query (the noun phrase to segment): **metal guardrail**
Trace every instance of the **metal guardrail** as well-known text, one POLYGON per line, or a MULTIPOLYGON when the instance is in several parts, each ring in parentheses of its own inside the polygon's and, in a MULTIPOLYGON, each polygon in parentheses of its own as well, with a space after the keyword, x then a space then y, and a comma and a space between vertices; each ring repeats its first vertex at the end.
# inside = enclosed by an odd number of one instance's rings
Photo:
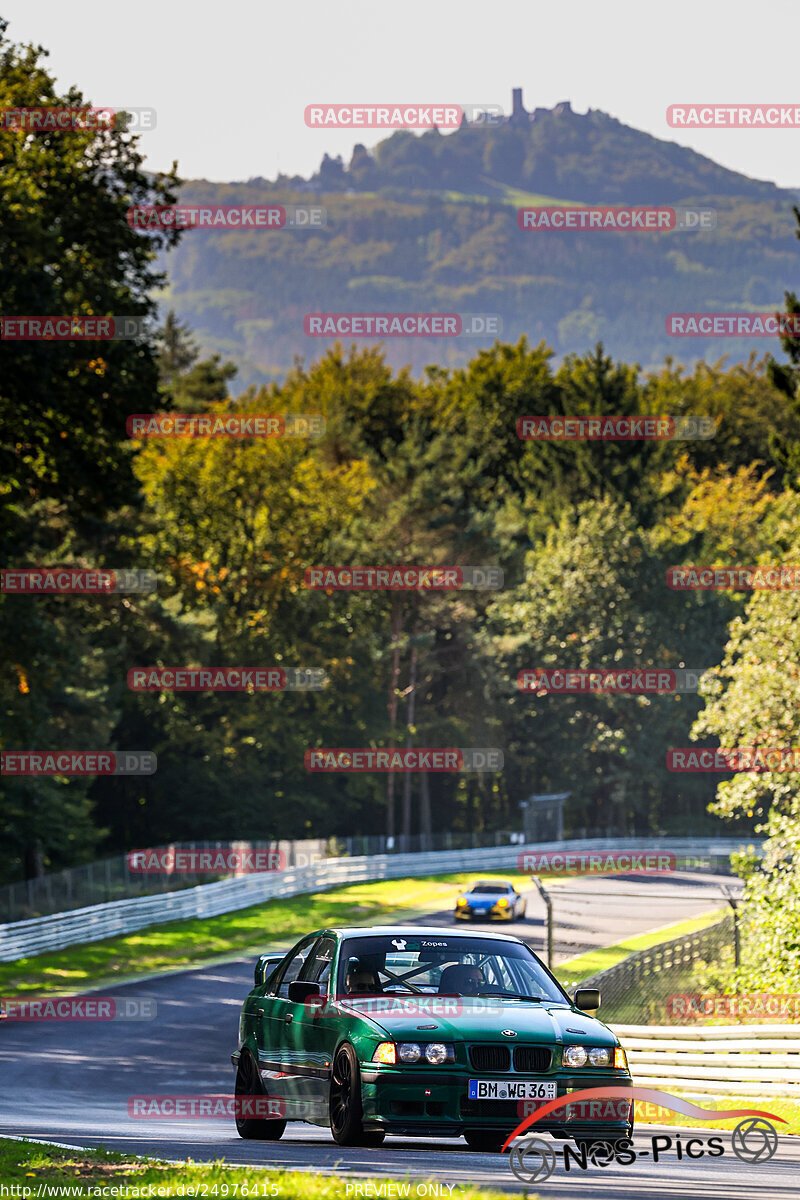
POLYGON ((800 1098, 800 1038, 794 1025, 753 1025, 682 1027, 671 1026, 663 1027, 613 1024, 612 1028, 626 1050, 635 1085, 673 1088, 699 1095, 732 1094, 739 1096, 787 1097, 800 1098))
POLYGON ((679 857, 725 857, 745 844, 741 839, 631 839, 584 839, 558 842, 408 854, 387 854, 324 860, 279 872, 250 875, 158 895, 113 901, 67 912, 0 925, 0 961, 11 961, 76 944, 90 943, 134 932, 149 926, 174 921, 210 917, 246 908, 273 898, 289 897, 352 883, 466 871, 516 868, 518 855, 524 851, 595 850, 651 850, 654 845, 679 857))
MULTIPOLYGON (((181 890, 212 881, 202 873, 154 872, 142 873, 131 871, 127 854, 119 853, 111 857, 11 883, 0 885, 0 923, 15 922, 119 900, 181 890)), ((428 835, 363 835, 294 840, 174 841, 166 845, 142 848, 161 850, 215 850, 222 849, 278 851, 283 855, 288 866, 295 867, 322 858, 331 858, 471 849, 483 846, 501 846, 524 840, 521 832, 497 830, 477 832, 442 831, 428 835)), ((613 837, 618 835, 616 830, 597 828, 579 836, 613 837)), ((245 872, 220 870, 217 879, 245 872)))

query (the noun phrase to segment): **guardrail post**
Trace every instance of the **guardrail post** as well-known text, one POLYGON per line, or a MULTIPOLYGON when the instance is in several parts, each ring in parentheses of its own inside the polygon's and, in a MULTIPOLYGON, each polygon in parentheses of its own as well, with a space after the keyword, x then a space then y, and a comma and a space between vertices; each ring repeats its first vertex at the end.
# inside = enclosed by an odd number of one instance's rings
POLYGON ((547 913, 547 967, 552 970, 553 964, 553 914, 552 899, 542 884, 538 876, 532 876, 532 880, 535 884, 545 904, 547 913))
POLYGON ((740 940, 739 917, 739 903, 733 896, 729 889, 726 885, 721 885, 721 889, 731 907, 733 914, 734 965, 736 971, 738 972, 740 965, 740 940))

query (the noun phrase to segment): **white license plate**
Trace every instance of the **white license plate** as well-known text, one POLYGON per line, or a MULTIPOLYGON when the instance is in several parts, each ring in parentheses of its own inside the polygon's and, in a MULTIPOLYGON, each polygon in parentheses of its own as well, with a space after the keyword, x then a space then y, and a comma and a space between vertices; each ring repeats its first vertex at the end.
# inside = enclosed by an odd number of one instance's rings
POLYGON ((492 1080, 469 1080, 468 1089, 468 1099, 508 1100, 525 1099, 547 1099, 556 1098, 556 1081, 539 1082, 535 1081, 492 1080))

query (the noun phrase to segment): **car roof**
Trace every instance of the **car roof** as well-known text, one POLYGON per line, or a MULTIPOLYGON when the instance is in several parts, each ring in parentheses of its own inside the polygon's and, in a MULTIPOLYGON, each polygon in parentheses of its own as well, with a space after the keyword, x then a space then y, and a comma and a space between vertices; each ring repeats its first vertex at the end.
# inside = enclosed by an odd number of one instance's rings
POLYGON ((502 888, 504 887, 510 889, 512 885, 506 880, 483 879, 479 879, 472 882, 471 887, 482 886, 490 886, 494 888, 502 888))
POLYGON ((452 931, 449 927, 432 927, 409 925, 377 925, 379 926, 329 928, 312 931, 307 936, 328 934, 340 937, 387 936, 399 936, 407 938, 431 937, 452 939, 467 938, 472 941, 479 940, 493 941, 502 940, 514 943, 520 943, 521 939, 512 935, 492 932, 459 930, 452 931))

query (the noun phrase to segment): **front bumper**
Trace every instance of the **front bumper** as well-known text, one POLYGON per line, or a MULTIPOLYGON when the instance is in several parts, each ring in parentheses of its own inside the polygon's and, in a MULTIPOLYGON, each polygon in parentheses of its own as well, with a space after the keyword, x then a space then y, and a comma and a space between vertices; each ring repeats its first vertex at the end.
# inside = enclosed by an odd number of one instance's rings
MULTIPOLYGON (((363 1119, 367 1128, 380 1129, 408 1136, 459 1136, 467 1129, 490 1130, 510 1134, 531 1110, 523 1100, 468 1100, 468 1081, 482 1074, 462 1067, 430 1070, 389 1067, 361 1064, 363 1119)), ((568 1119, 563 1107, 533 1125, 531 1132, 548 1132, 560 1137, 572 1138, 584 1136, 617 1139, 628 1136, 633 1128, 629 1119, 610 1118, 598 1107, 596 1120, 581 1116, 568 1119)), ((593 1072, 591 1076, 562 1073, 551 1075, 513 1074, 515 1080, 555 1081, 558 1096, 590 1087, 631 1086, 631 1077, 622 1072, 603 1074, 593 1072)))
POLYGON ((457 919, 468 920, 475 919, 490 920, 497 919, 513 920, 513 909, 507 908, 502 909, 494 907, 490 908, 476 909, 469 907, 456 908, 454 914, 457 919))

